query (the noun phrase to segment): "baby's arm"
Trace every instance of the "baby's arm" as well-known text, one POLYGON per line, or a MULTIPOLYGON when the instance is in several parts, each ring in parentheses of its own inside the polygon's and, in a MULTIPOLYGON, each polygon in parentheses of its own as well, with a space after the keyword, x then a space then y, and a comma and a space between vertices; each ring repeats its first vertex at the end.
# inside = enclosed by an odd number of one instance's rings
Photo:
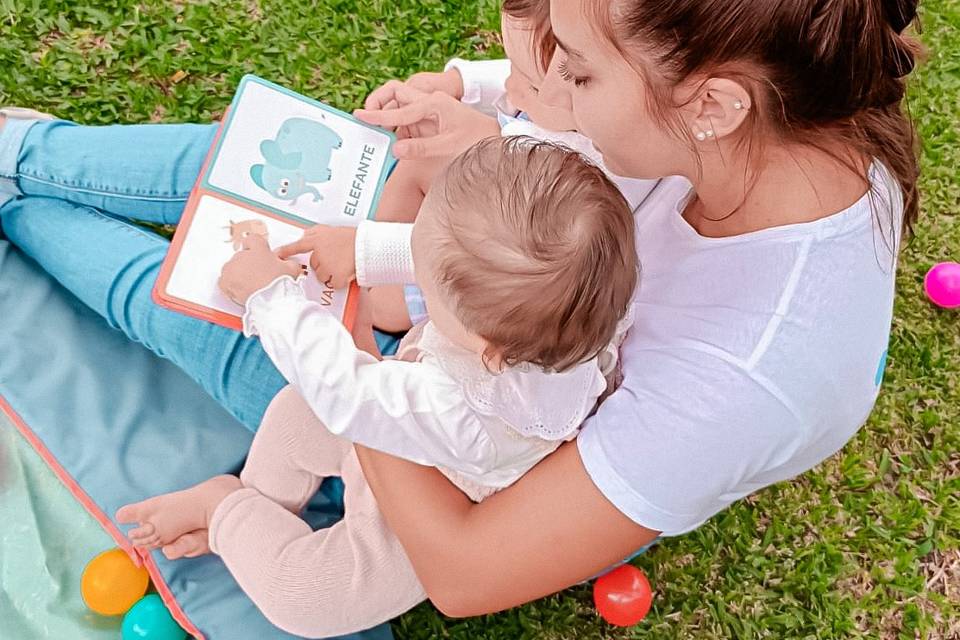
POLYGON ((376 213, 376 220, 386 222, 410 222, 414 221, 425 196, 435 178, 449 162, 449 158, 429 158, 427 159, 407 159, 399 161, 386 183, 376 213))
MULTIPOLYGON (((341 288, 356 280, 361 287, 369 290, 364 297, 373 326, 387 332, 399 332, 407 330, 412 326, 402 286, 390 286, 413 282, 414 277, 410 241, 412 225, 408 223, 388 223, 363 221, 358 228, 317 225, 308 229, 301 240, 278 249, 278 255, 283 259, 310 252, 310 263, 318 278, 332 283, 335 288, 341 288)), ((355 330, 354 337, 361 338, 355 330)))
POLYGON ((441 465, 476 474, 487 471, 495 457, 495 447, 489 435, 464 399, 459 385, 439 369, 426 364, 393 360, 378 361, 376 357, 357 348, 348 332, 324 307, 307 299, 299 283, 285 275, 249 297, 244 320, 245 335, 259 335, 264 348, 278 369, 298 391, 329 431, 357 443, 425 465, 441 465))

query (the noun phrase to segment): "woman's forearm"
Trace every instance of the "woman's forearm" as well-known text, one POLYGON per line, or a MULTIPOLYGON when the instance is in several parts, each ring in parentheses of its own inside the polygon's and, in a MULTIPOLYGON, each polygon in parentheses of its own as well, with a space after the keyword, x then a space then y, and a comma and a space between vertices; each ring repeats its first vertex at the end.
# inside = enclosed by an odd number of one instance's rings
POLYGON ((435 469, 420 466, 357 446, 359 461, 389 526, 399 538, 430 599, 445 614, 458 617, 484 614, 506 609, 556 592, 594 575, 652 541, 659 534, 636 524, 615 508, 594 485, 583 467, 576 445, 568 442, 513 485, 478 504, 472 502, 435 469))

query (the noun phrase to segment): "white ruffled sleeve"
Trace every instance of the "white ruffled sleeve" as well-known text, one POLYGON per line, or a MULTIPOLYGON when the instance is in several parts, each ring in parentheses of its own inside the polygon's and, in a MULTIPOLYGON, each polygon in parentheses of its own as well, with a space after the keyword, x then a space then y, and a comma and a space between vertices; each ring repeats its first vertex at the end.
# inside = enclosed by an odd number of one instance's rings
POLYGON ((357 228, 355 244, 355 267, 358 284, 363 287, 392 284, 415 284, 414 267, 411 245, 412 224, 381 222, 363 220, 357 228))
POLYGON ((481 475, 496 462, 496 447, 488 433, 464 399, 459 385, 439 368, 422 363, 393 360, 380 361, 370 354, 357 349, 349 332, 324 306, 307 299, 301 283, 283 275, 250 297, 243 320, 245 335, 258 335, 266 352, 282 374, 297 390, 328 430, 349 440, 424 465, 450 467, 481 475))
POLYGON ((455 57, 446 64, 445 71, 456 69, 460 74, 463 82, 464 92, 461 102, 468 105, 485 114, 496 117, 497 111, 494 105, 505 92, 505 82, 511 71, 510 61, 506 59, 500 60, 469 61, 455 57))

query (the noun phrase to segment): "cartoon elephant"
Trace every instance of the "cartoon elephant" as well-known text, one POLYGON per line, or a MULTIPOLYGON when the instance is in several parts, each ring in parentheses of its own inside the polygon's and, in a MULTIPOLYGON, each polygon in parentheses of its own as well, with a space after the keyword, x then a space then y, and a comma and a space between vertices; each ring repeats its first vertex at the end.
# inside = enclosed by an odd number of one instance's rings
POLYGON ((252 166, 249 175, 258 186, 279 199, 290 200, 291 206, 305 193, 312 194, 314 203, 323 198, 316 188, 310 185, 329 181, 332 176, 329 166, 333 150, 341 148, 343 139, 326 125, 306 118, 289 118, 281 126, 275 140, 266 140, 261 143, 260 150, 266 162, 252 166))

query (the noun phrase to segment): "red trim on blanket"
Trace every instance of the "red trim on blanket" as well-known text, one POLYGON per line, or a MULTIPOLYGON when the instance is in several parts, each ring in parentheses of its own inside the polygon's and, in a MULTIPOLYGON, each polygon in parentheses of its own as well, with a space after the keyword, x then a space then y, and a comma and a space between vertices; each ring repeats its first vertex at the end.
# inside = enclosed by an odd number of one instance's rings
POLYGON ((200 631, 189 619, 176 600, 154 560, 149 554, 135 549, 126 537, 72 477, 2 395, 0 395, 0 411, 7 415, 21 434, 36 451, 70 492, 98 522, 122 549, 129 554, 136 554, 141 558, 159 595, 170 611, 172 616, 183 629, 199 640, 206 640, 200 631))

